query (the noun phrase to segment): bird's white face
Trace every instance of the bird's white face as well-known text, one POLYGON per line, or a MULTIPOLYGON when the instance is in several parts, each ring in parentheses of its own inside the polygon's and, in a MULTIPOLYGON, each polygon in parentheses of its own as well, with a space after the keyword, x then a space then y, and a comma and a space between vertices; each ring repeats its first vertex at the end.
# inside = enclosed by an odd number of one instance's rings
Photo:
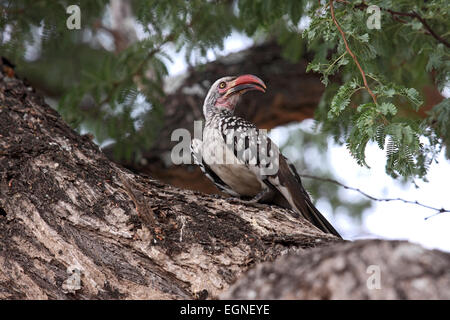
POLYGON ((255 90, 265 92, 266 86, 262 80, 253 75, 243 75, 238 77, 234 76, 224 77, 217 80, 211 87, 205 100, 204 107, 205 118, 210 110, 214 109, 225 109, 233 112, 236 105, 241 95, 248 91, 255 90))

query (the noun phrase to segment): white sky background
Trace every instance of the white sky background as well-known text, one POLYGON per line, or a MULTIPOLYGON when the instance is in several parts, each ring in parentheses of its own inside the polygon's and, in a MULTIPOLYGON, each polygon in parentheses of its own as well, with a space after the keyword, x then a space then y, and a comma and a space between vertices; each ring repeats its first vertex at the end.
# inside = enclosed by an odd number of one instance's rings
MULTIPOLYGON (((364 211, 361 225, 343 212, 338 209, 335 216, 330 216, 331 208, 327 202, 319 199, 317 207, 326 216, 346 239, 374 238, 405 239, 415 243, 419 243, 428 248, 436 248, 450 252, 450 213, 443 213, 425 220, 425 218, 433 215, 435 211, 411 204, 407 204, 400 201, 380 202, 375 202, 371 208, 364 211)), ((385 151, 379 149, 376 144, 369 145, 366 150, 367 162, 371 169, 360 167, 350 155, 346 147, 337 145, 330 138, 329 143, 328 157, 332 160, 334 174, 338 181, 346 185, 360 189, 368 194, 378 198, 402 198, 406 200, 416 201, 437 208, 450 208, 450 190, 448 186, 450 175, 450 162, 441 154, 439 158, 439 164, 432 164, 427 177, 429 182, 416 181, 420 188, 416 189, 414 185, 404 185, 385 174, 385 151)), ((219 51, 219 56, 245 49, 253 44, 253 40, 238 33, 233 33, 225 41, 224 50, 219 51)), ((312 126, 313 120, 307 120, 299 124, 276 128, 271 131, 271 137, 279 146, 288 138, 289 131, 296 130, 300 126, 307 128, 312 126)), ((183 73, 187 68, 183 51, 177 54, 169 48, 168 52, 174 59, 173 63, 168 63, 168 69, 171 76, 183 73)), ((344 198, 349 200, 363 197, 358 192, 342 189, 339 194, 344 198)), ((211 49, 205 62, 215 60, 216 56, 211 49)), ((225 75, 217 75, 218 79, 225 75)), ((319 164, 323 160, 318 159, 319 164)))

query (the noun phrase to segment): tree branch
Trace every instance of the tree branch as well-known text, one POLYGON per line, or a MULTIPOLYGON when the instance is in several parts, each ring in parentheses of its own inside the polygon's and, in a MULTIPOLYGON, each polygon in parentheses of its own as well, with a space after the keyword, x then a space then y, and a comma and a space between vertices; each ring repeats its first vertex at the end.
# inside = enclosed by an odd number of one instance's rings
MULTIPOLYGON (((450 43, 440 36, 434 32, 425 19, 418 14, 417 12, 413 11, 409 13, 395 11, 390 9, 381 8, 379 9, 387 12, 390 13, 394 20, 395 20, 402 23, 406 23, 407 21, 399 19, 396 16, 410 17, 419 20, 427 31, 432 36, 439 42, 445 45, 446 47, 450 47, 450 43)), ((361 10, 365 9, 369 6, 365 3, 361 3, 353 7, 360 9, 361 10)), ((344 0, 336 0, 337 2, 347 4, 351 4, 351 2, 344 0)))
POLYGON ((365 197, 371 200, 380 202, 399 201, 409 204, 414 204, 431 210, 435 210, 437 212, 431 216, 424 218, 427 219, 438 214, 446 212, 450 212, 450 209, 438 208, 423 204, 417 201, 406 200, 401 198, 377 198, 373 196, 366 193, 358 188, 356 188, 345 185, 338 181, 333 179, 320 177, 315 176, 306 174, 300 174, 300 176, 306 178, 313 179, 325 182, 333 183, 342 187, 349 190, 355 191, 359 193, 365 197))
POLYGON ((272 262, 260 265, 248 272, 220 297, 223 299, 243 299, 260 300, 283 299, 293 300, 318 299, 336 300, 355 299, 369 300, 390 299, 450 299, 449 285, 450 281, 450 253, 434 250, 426 250, 419 245, 401 241, 371 240, 358 240, 313 250, 285 255, 272 262), (379 277, 377 281, 371 281, 376 273, 379 277), (420 281, 424 286, 416 285, 420 281))
MULTIPOLYGON (((435 33, 424 19, 418 14, 414 11, 408 16, 409 16, 413 17, 419 20, 428 32, 438 41, 442 43, 447 47, 450 47, 450 43, 448 42, 440 36, 435 33)), ((392 12, 394 13, 392 14, 400 14, 398 13, 392 12)), ((387 11, 390 12, 390 10, 387 11)))
POLYGON ((375 104, 377 103, 377 99, 375 94, 373 93, 368 84, 366 78, 365 73, 359 63, 358 60, 355 55, 351 50, 348 45, 344 31, 342 29, 337 21, 334 13, 333 0, 330 0, 330 8, 332 19, 341 35, 345 46, 347 51, 350 55, 354 61, 360 72, 363 79, 363 82, 366 89, 371 96, 375 104))

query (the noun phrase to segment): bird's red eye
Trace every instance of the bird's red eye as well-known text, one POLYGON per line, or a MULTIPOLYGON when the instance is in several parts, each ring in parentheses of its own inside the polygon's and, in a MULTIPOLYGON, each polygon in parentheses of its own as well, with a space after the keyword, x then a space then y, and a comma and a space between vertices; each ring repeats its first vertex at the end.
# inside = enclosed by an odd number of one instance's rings
POLYGON ((226 83, 225 82, 221 82, 219 85, 220 90, 221 89, 224 89, 226 87, 226 83))

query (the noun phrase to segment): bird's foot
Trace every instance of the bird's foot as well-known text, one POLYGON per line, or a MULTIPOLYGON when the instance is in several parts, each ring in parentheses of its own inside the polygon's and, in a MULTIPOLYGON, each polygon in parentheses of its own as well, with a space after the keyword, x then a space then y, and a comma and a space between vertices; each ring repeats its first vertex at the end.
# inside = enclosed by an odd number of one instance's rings
POLYGON ((261 204, 270 199, 271 199, 272 195, 270 191, 268 190, 264 190, 259 193, 253 197, 244 196, 236 197, 232 197, 228 198, 231 202, 238 203, 255 206, 257 207, 264 206, 261 204))
POLYGON ((267 189, 260 192, 248 201, 251 203, 266 203, 271 202, 269 201, 273 199, 274 194, 271 189, 267 189))

